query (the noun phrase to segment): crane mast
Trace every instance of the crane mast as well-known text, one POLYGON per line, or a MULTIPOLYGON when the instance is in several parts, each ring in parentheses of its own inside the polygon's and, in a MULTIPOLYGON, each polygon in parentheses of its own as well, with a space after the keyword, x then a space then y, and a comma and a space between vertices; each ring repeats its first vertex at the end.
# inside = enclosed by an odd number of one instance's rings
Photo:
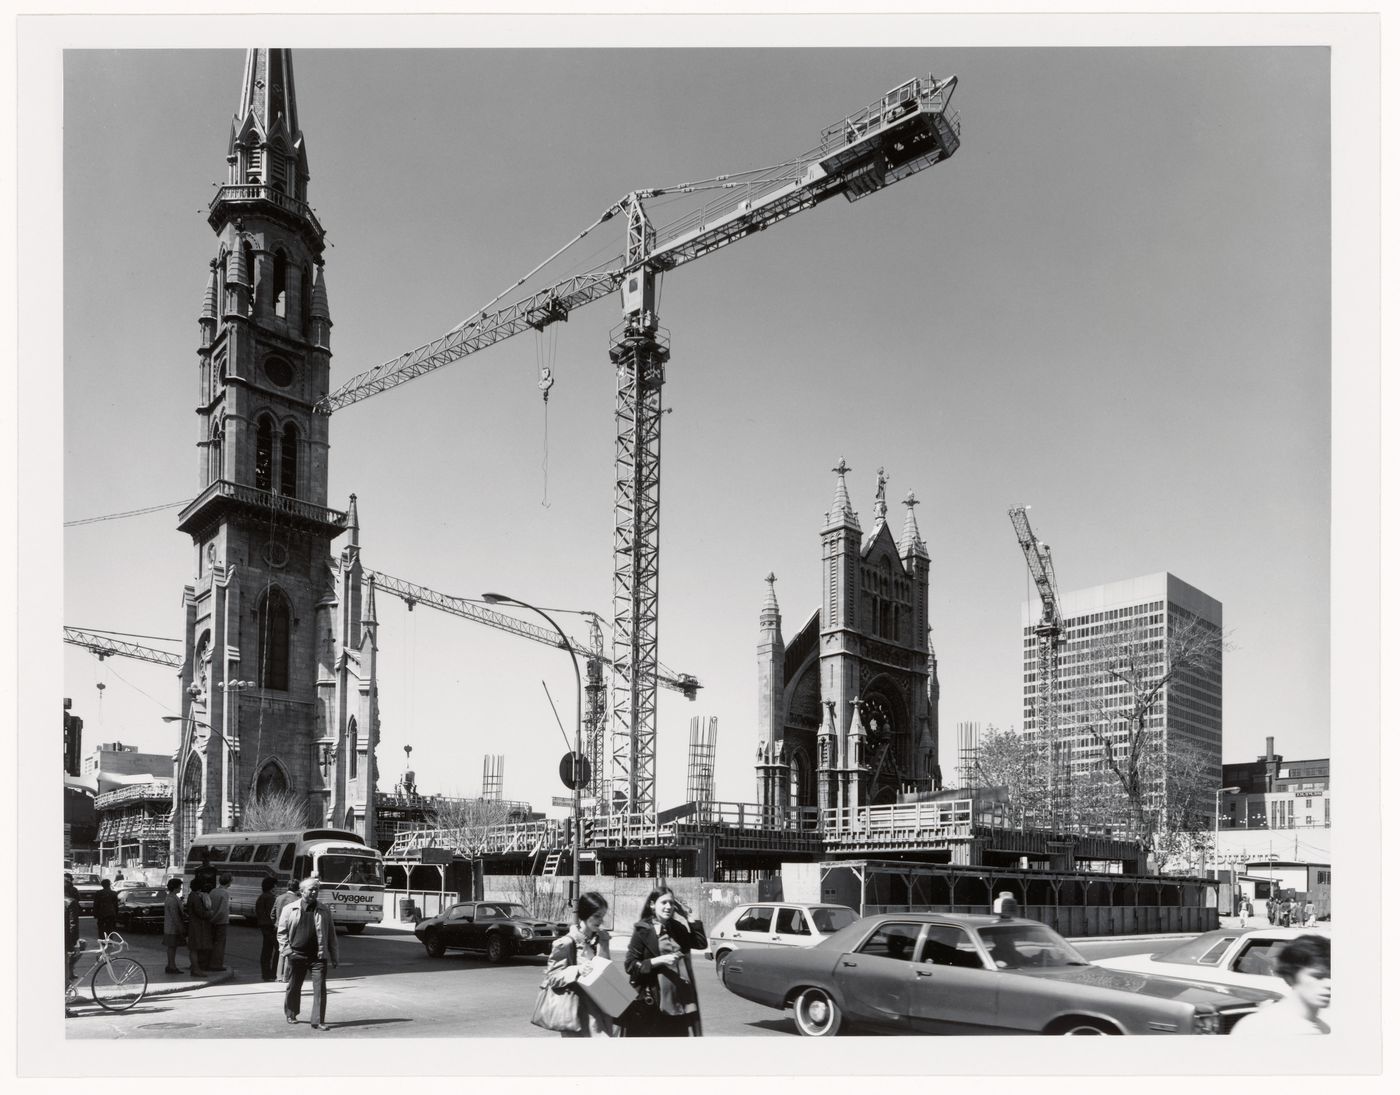
POLYGON ((1041 617, 1033 629, 1037 645, 1037 689, 1035 701, 1034 730, 1045 756, 1048 824, 1058 829, 1066 820, 1072 783, 1068 773, 1068 754, 1059 734, 1059 666, 1062 623, 1059 597, 1050 547, 1036 539, 1030 527, 1025 507, 1017 506, 1008 511, 1020 546, 1041 601, 1041 617))
MULTIPOLYGON (((948 106, 958 78, 938 79, 931 75, 913 78, 822 131, 819 146, 771 169, 675 187, 635 190, 613 204, 572 242, 616 216, 626 216, 625 254, 598 269, 566 279, 501 306, 499 297, 439 338, 355 376, 315 406, 326 414, 387 390, 524 331, 567 319, 573 310, 621 290, 623 321, 611 334, 609 356, 616 370, 613 612, 612 809, 648 813, 655 809, 655 767, 660 500, 661 391, 670 354, 669 334, 660 328, 655 307, 655 278, 839 195, 853 203, 950 157, 960 145, 960 122, 948 106), (656 196, 711 188, 726 191, 720 199, 658 230, 648 221, 643 201, 656 196)), ((523 285, 543 265, 514 284, 523 285)))

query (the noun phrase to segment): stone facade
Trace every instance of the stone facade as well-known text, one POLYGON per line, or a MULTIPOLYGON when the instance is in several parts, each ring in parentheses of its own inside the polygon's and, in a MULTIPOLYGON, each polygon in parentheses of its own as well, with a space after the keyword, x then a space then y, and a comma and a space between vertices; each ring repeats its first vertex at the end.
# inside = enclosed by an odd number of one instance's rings
POLYGON ((313 408, 329 392, 331 323, 323 267, 324 231, 307 202, 308 164, 298 119, 290 53, 285 50, 250 49, 229 140, 227 179, 211 203, 209 221, 218 238, 199 321, 199 491, 178 524, 193 539, 195 582, 185 587, 185 663, 181 678, 184 731, 178 752, 172 853, 177 859, 194 834, 239 827, 245 804, 270 792, 289 791, 306 802, 306 823, 354 829, 373 841, 374 750, 378 735, 375 597, 362 581, 358 514, 353 494, 346 513, 327 507, 329 417, 313 408), (331 543, 344 533, 348 542, 333 556, 331 543))
POLYGON ((766 806, 848 810, 867 805, 887 804, 941 785, 938 762, 936 661, 928 641, 929 557, 914 516, 915 496, 907 494, 904 528, 897 543, 888 525, 884 469, 878 472, 873 527, 866 537, 847 493, 845 461, 837 465, 836 494, 822 531, 823 596, 819 607, 788 642, 784 642, 773 574, 761 613, 758 652, 760 742, 757 767, 759 801, 766 806))

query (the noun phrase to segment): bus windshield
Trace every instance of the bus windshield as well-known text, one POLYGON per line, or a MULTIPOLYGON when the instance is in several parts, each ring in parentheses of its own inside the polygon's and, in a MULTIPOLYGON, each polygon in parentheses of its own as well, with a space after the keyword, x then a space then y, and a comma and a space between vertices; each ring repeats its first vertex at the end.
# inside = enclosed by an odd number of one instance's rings
POLYGON ((384 877, 381 863, 372 857, 331 853, 320 855, 317 864, 318 871, 323 884, 383 885, 384 877))

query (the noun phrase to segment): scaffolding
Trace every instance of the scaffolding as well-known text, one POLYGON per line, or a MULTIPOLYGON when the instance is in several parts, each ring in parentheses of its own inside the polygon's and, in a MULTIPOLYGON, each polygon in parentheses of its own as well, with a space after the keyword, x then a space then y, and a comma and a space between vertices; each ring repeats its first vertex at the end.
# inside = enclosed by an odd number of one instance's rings
POLYGON ((486 754, 483 759, 482 799, 492 801, 501 801, 503 792, 504 754, 486 754))
POLYGON ((958 787, 975 787, 978 782, 977 776, 978 750, 982 729, 981 723, 959 722, 957 726, 958 756, 958 787))
POLYGON ((687 773, 686 800, 695 804, 698 816, 707 817, 714 800, 714 770, 718 723, 718 718, 714 716, 693 716, 690 721, 689 759, 687 773))

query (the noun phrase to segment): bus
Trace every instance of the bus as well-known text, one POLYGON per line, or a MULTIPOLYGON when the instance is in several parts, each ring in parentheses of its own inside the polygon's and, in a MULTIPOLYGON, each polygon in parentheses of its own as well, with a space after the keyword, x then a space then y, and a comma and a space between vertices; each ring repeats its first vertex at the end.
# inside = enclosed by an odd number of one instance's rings
POLYGON ((230 832, 203 834, 193 839, 188 851, 184 871, 187 888, 197 872, 205 867, 230 876, 230 914, 253 918, 264 878, 274 878, 282 889, 293 878, 304 879, 314 873, 320 879, 321 901, 331 909, 337 925, 356 935, 362 932, 367 924, 383 922, 384 872, 382 853, 366 845, 360 836, 350 831, 327 828, 276 832, 230 832))

